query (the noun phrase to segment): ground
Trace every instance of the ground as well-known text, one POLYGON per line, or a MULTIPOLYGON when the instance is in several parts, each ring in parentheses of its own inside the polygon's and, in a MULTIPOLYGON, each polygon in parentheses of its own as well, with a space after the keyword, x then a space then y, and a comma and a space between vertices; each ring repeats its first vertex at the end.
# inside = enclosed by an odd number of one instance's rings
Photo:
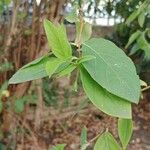
MULTIPOLYGON (((42 123, 38 129, 33 129, 33 119, 30 114, 28 115, 26 125, 25 123, 25 128, 29 129, 31 137, 25 136, 22 143, 19 138, 18 146, 17 150, 25 149, 26 150, 31 150, 35 148, 35 146, 37 150, 46 150, 47 148, 60 143, 65 143, 66 145, 65 150, 80 150, 80 136, 82 128, 85 126, 87 127, 88 135, 88 141, 92 141, 87 150, 92 150, 94 143, 93 138, 99 134, 105 131, 106 129, 110 131, 115 137, 118 141, 117 126, 117 122, 116 118, 111 117, 103 113, 97 109, 91 104, 86 103, 81 106, 85 108, 79 109, 79 101, 83 101, 87 98, 82 94, 80 93, 74 97, 72 95, 70 98, 71 102, 71 106, 60 110, 53 108, 45 108, 42 118, 40 118, 42 123)), ((131 142, 128 147, 128 150, 150 150, 150 129, 149 125, 150 119, 150 105, 149 101, 150 99, 150 95, 147 91, 144 94, 144 99, 140 101, 140 105, 134 105, 133 108, 134 127, 134 131, 131 142)), ((61 101, 62 99, 61 95, 60 97, 61 101)))

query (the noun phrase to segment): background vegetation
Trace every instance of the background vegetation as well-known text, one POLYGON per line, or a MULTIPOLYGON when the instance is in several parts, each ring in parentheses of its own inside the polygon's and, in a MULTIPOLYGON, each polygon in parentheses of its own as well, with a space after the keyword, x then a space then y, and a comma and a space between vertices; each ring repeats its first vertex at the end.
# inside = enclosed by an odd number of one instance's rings
MULTIPOLYGON (((39 6, 35 0, 1 0, 0 3, 0 101, 0 109, 1 113, 0 118, 0 149, 19 149, 37 149, 42 150, 46 149, 50 146, 60 143, 69 144, 67 140, 69 137, 73 144, 67 145, 67 149, 79 149, 79 138, 74 139, 70 134, 74 134, 79 137, 81 132, 80 127, 87 126, 90 132, 88 138, 92 139, 100 132, 104 130, 105 125, 100 124, 98 123, 103 117, 105 122, 115 125, 115 121, 108 118, 103 114, 99 113, 92 107, 80 88, 80 86, 78 92, 75 92, 72 87, 73 76, 71 80, 64 78, 54 81, 47 78, 15 85, 8 86, 8 81, 12 74, 24 65, 50 51, 47 42, 43 27, 43 20, 46 18, 54 22, 62 22, 66 25, 69 39, 73 42, 74 38, 75 26, 64 19, 66 15, 72 11, 73 7, 82 6, 84 12, 83 17, 93 25, 93 37, 101 36, 111 40, 117 44, 121 48, 130 56, 136 65, 138 74, 140 74, 140 78, 148 84, 150 83, 150 42, 150 5, 142 10, 139 14, 135 14, 132 19, 128 20, 129 15, 139 8, 143 4, 144 0, 69 0, 42 0, 39 4, 39 6), (140 31, 139 37, 141 37, 141 40, 136 39, 132 41, 131 37, 136 31, 140 31), (87 125, 93 120, 93 124, 87 125), (79 112, 84 115, 79 116, 79 112), (129 39, 133 42, 128 43, 129 39), (90 131, 94 129, 94 133, 90 131), (90 117, 89 112, 92 112, 90 117), (89 120, 87 122, 82 120, 89 120)), ((145 100, 142 104, 141 110, 146 110, 147 116, 149 116, 149 112, 147 112, 147 108, 149 105, 147 98, 148 92, 146 92, 145 100)), ((138 144, 129 149, 137 149, 138 144)), ((138 108, 135 106, 134 111, 136 112, 138 108)), ((116 134, 113 128, 111 128, 112 132, 116 134)), ((148 146, 143 149, 148 150, 148 146)))

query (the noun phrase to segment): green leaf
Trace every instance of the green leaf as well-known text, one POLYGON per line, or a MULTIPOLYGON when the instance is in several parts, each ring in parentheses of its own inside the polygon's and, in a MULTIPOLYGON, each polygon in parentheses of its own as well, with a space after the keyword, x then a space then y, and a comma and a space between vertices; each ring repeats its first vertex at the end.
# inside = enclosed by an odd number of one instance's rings
POLYGON ((127 18, 126 23, 127 24, 129 25, 132 21, 136 19, 140 13, 140 12, 141 11, 137 10, 135 11, 127 18))
POLYGON ((11 2, 11 0, 6 0, 4 1, 6 5, 10 4, 11 2))
POLYGON ((150 27, 147 31, 147 35, 150 39, 150 27))
POLYGON ((24 111, 24 101, 21 99, 17 99, 19 100, 16 100, 14 105, 14 109, 16 113, 20 113, 24 111))
POLYGON ((0 93, 5 90, 7 90, 8 86, 8 81, 5 81, 0 87, 0 93))
POLYGON ((149 13, 150 15, 150 5, 148 5, 146 10, 148 14, 149 13))
POLYGON ((81 134, 80 140, 81 142, 81 149, 79 150, 86 150, 87 148, 90 144, 89 142, 88 144, 87 137, 87 128, 85 127, 83 127, 81 134))
POLYGON ((43 56, 39 58, 38 58, 27 64, 22 67, 23 69, 29 67, 36 65, 42 61, 50 55, 45 55, 47 56, 43 56))
POLYGON ((79 42, 81 44, 86 41, 91 37, 92 31, 92 27, 89 23, 85 22, 84 22, 82 27, 81 28, 81 24, 78 20, 78 22, 76 22, 76 38, 75 42, 78 46, 79 42))
POLYGON ((76 92, 78 91, 78 86, 79 74, 79 70, 76 71, 75 79, 72 86, 72 90, 76 92))
POLYGON ((96 59, 96 57, 91 55, 86 55, 88 56, 82 56, 80 59, 79 57, 78 64, 80 64, 84 62, 89 61, 93 59, 96 59))
POLYGON ((130 140, 133 130, 133 123, 131 119, 120 119, 122 118, 118 119, 118 131, 119 137, 121 141, 123 148, 125 150, 128 144, 128 143, 130 140))
POLYGON ((66 30, 63 24, 61 25, 55 26, 57 25, 52 24, 50 21, 46 20, 44 22, 44 26, 48 41, 49 45, 52 49, 53 52, 56 57, 64 59, 70 58, 72 54, 72 50, 67 38, 66 31, 66 30))
POLYGON ((130 56, 136 53, 140 48, 136 42, 131 49, 129 55, 130 56))
POLYGON ((130 102, 127 101, 121 98, 114 95, 113 95, 101 87, 97 82, 92 79, 86 70, 82 67, 81 66, 80 71, 82 84, 85 92, 88 97, 95 106, 102 111, 109 115, 117 117, 126 118, 131 118, 131 106, 130 102))
POLYGON ((147 49, 149 46, 149 44, 145 37, 145 33, 144 31, 138 39, 137 42, 140 48, 143 50, 147 49))
POLYGON ((72 12, 67 15, 66 16, 65 18, 68 22, 73 23, 78 21, 78 16, 76 10, 77 9, 73 9, 72 12))
POLYGON ((73 64, 68 65, 64 70, 63 70, 59 72, 56 76, 58 77, 62 77, 71 73, 77 66, 73 64))
POLYGON ((82 148, 86 143, 87 145, 87 128, 85 127, 83 127, 81 134, 80 140, 81 142, 81 150, 82 148))
POLYGON ((100 38, 98 39, 94 38, 89 40, 84 43, 82 48, 83 56, 89 55, 93 55, 97 58, 90 61, 84 62, 83 65, 88 72, 95 81, 105 89, 109 92, 115 95, 131 102, 138 103, 140 95, 140 81, 138 75, 136 74, 136 70, 134 65, 130 58, 126 56, 126 54, 119 48, 113 43, 107 40, 100 38))
POLYGON ((100 136, 96 142, 95 147, 94 145, 94 150, 121 150, 121 149, 117 142, 111 134, 112 133, 106 132, 104 133, 100 136))
POLYGON ((12 63, 11 63, 7 61, 6 61, 2 63, 0 63, 0 73, 2 73, 8 71, 13 70, 13 66, 12 63))
POLYGON ((0 98, 0 114, 2 112, 3 108, 3 104, 0 98))
POLYGON ((141 32, 142 31, 137 30, 139 31, 134 32, 130 37, 128 42, 125 47, 126 48, 130 46, 128 45, 130 45, 140 36, 141 32))
POLYGON ((53 57, 50 59, 52 60, 47 62, 45 68, 46 66, 46 71, 49 77, 51 77, 62 63, 64 63, 64 60, 61 60, 55 57, 53 57))
POLYGON ((55 146, 52 150, 64 150, 64 149, 66 145, 67 144, 59 144, 55 146))
POLYGON ((143 27, 145 20, 145 12, 143 11, 138 17, 138 22, 141 27, 143 27))
POLYGON ((148 61, 150 60, 150 43, 146 40, 145 36, 145 32, 144 31, 138 39, 137 42, 141 50, 142 49, 143 50, 145 54, 144 58, 147 62, 148 61))
POLYGON ((48 76, 46 70, 45 71, 45 66, 48 61, 51 61, 52 58, 49 57, 47 56, 43 58, 42 59, 37 61, 38 60, 33 61, 33 63, 30 63, 26 65, 20 69, 13 75, 9 81, 9 84, 15 84, 24 82, 33 80, 42 78, 48 76))

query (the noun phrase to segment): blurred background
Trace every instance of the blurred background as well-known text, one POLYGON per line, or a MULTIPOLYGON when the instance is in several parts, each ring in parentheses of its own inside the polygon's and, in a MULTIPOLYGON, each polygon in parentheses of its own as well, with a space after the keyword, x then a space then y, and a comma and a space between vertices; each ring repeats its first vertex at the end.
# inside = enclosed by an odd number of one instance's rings
MULTIPOLYGON (((75 24, 67 22, 64 18, 67 14, 71 13, 75 6, 79 6, 82 8, 85 20, 91 24, 93 30, 92 37, 102 37, 111 40, 123 50, 134 62, 141 79, 149 85, 150 81, 150 5, 148 1, 144 0, 40 0, 0 0, 0 113, 0 150, 45 150, 50 149, 50 147, 59 143, 63 143, 67 145, 65 150, 78 150, 80 146, 80 136, 83 125, 87 127, 89 140, 93 138, 99 133, 103 132, 107 127, 117 138, 116 125, 116 119, 108 116, 96 109, 89 101, 84 94, 82 88, 79 87, 77 92, 72 89, 72 79, 65 77, 55 80, 47 78, 15 85, 8 85, 9 78, 20 68, 24 65, 50 51, 43 27, 43 20, 47 18, 53 22, 63 22, 66 27, 69 40, 74 42, 75 36, 75 24), (140 37, 129 44, 128 42, 131 37, 136 31, 140 31, 140 37), (136 14, 136 11, 144 2, 148 2, 141 14, 136 14), (127 24, 126 22, 130 15, 135 12, 135 16, 130 17, 131 22, 127 24)), ((149 124, 150 120, 150 93, 149 89, 144 91, 139 105, 133 106, 133 116, 135 124, 134 129, 134 134, 128 150, 150 150, 150 128, 149 124)), ((92 150, 92 144, 87 149, 92 150)))

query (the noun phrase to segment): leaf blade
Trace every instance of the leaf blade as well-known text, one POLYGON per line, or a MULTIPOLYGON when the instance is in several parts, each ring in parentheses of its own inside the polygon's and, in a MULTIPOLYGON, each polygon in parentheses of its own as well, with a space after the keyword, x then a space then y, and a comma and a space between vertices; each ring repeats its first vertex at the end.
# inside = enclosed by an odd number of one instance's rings
POLYGON ((143 27, 145 20, 145 12, 143 11, 138 17, 138 22, 141 28, 142 27, 143 27))
POLYGON ((64 59, 70 58, 72 54, 72 50, 70 45, 67 39, 66 31, 64 26, 63 24, 61 25, 56 26, 49 21, 47 20, 44 21, 44 26, 48 41, 49 45, 52 49, 53 52, 56 57, 64 59))
POLYGON ((83 22, 83 25, 80 25, 82 24, 78 21, 77 23, 76 21, 76 37, 75 42, 78 46, 79 42, 81 44, 86 41, 91 37, 92 32, 92 28, 91 24, 87 23, 88 22, 83 22))
POLYGON ((133 127, 133 123, 131 119, 120 119, 122 118, 118 119, 118 131, 119 137, 121 141, 123 148, 124 149, 126 149, 127 146, 129 141, 130 141, 131 135, 132 135, 133 127))
POLYGON ((126 101, 125 100, 120 98, 116 96, 111 94, 104 89, 96 82, 92 79, 86 70, 82 67, 81 66, 80 71, 81 79, 84 90, 86 94, 93 104, 99 109, 105 113, 112 116, 117 117, 127 118, 131 118, 131 106, 130 102, 126 101))
POLYGON ((81 147, 86 144, 87 144, 87 128, 85 127, 83 127, 81 134, 81 140, 80 138, 81 146, 81 147))
POLYGON ((77 66, 76 66, 73 64, 69 64, 66 68, 58 73, 57 74, 56 76, 58 77, 62 77, 71 73, 77 66))
POLYGON ((88 56, 84 56, 80 58, 79 57, 78 64, 80 64, 84 62, 89 61, 96 58, 97 57, 95 57, 91 55, 86 55, 88 56))
POLYGON ((140 95, 140 81, 138 75, 136 74, 136 70, 134 65, 130 58, 127 57, 123 51, 110 41, 100 38, 98 39, 94 38, 84 42, 82 49, 83 55, 83 56, 88 55, 92 55, 96 57, 97 58, 90 61, 84 62, 83 65, 88 72, 95 81, 104 88, 111 93, 122 98, 131 102, 138 103, 140 95))
POLYGON ((36 64, 27 66, 28 67, 23 67, 16 72, 9 80, 9 84, 16 84, 24 82, 33 80, 42 78, 48 76, 46 70, 45 71, 45 66, 48 61, 51 61, 51 58, 47 56, 48 57, 44 57, 41 61, 36 64))
POLYGON ((65 17, 65 18, 68 22, 73 23, 78 21, 78 17, 76 9, 74 9, 70 12, 72 13, 67 14, 65 17))
POLYGON ((140 12, 141 11, 137 10, 135 11, 127 18, 126 23, 128 25, 134 20, 137 18, 140 13, 140 12))
POLYGON ((58 144, 51 150, 64 150, 64 147, 65 149, 66 144, 58 144))
POLYGON ((52 56, 51 61, 48 61, 45 66, 46 67, 46 71, 49 77, 51 77, 59 67, 64 61, 59 59, 55 57, 53 57, 52 56))
POLYGON ((100 136, 96 142, 95 147, 94 145, 94 150, 121 150, 120 146, 118 144, 114 138, 109 132, 106 132, 104 133, 100 136))
POLYGON ((134 32, 130 37, 127 44, 126 44, 125 48, 128 48, 130 44, 131 45, 140 35, 141 33, 141 31, 137 30, 139 31, 134 32))

